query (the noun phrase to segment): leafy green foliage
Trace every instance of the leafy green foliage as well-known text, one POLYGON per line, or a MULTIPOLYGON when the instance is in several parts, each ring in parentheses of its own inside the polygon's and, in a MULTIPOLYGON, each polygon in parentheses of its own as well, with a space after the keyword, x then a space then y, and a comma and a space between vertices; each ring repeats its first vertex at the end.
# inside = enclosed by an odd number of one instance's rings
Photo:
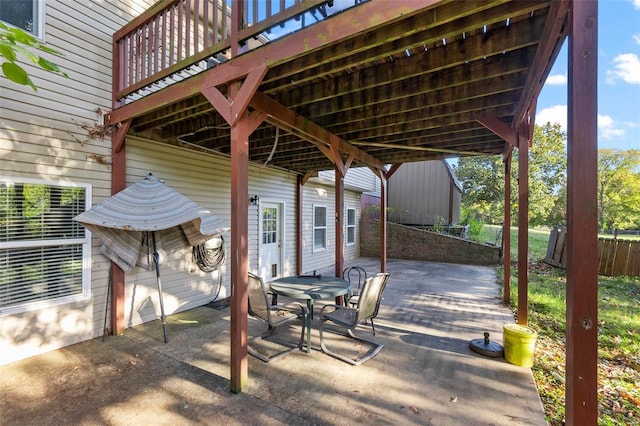
POLYGON ((29 85, 34 91, 38 90, 30 78, 26 70, 17 63, 19 55, 46 71, 60 74, 65 77, 68 76, 57 65, 43 57, 31 51, 34 50, 49 54, 61 56, 61 54, 55 50, 46 46, 34 37, 23 30, 18 28, 10 27, 0 21, 0 55, 4 60, 1 67, 3 75, 13 82, 22 85, 29 85))
MULTIPOLYGON (((559 124, 546 123, 542 126, 535 126, 532 145, 529 155, 529 224, 533 227, 544 225, 554 225, 548 220, 553 214, 554 209, 562 209, 563 202, 557 205, 557 200, 565 201, 558 197, 560 190, 566 186, 566 170, 567 166, 565 146, 566 134, 562 132, 559 124)), ((514 168, 514 176, 517 176, 517 164, 514 168)))
MULTIPOLYGON (((561 225, 566 223, 566 156, 565 147, 566 135, 562 132, 559 124, 547 123, 541 126, 535 126, 532 147, 529 153, 529 223, 531 227, 561 225)), ((598 210, 600 229, 629 229, 640 228, 640 150, 611 150, 603 149, 598 151, 598 210)), ((499 223, 503 217, 504 201, 504 164, 499 156, 486 157, 462 157, 454 168, 463 188, 462 208, 470 217, 483 218, 488 222, 499 223)), ((518 150, 514 150, 512 165, 511 195, 512 219, 517 222, 518 200, 518 150)))
POLYGON ((467 224, 469 225, 469 231, 468 229, 469 237, 474 240, 479 240, 481 233, 482 235, 483 228, 484 226, 482 221, 471 218, 467 220, 467 224))
POLYGON ((598 209, 600 229, 620 229, 640 227, 640 150, 618 150, 600 149, 598 153, 598 209))
MULTIPOLYGON (((566 211, 564 198, 557 197, 565 188, 566 176, 566 159, 565 144, 566 136, 561 130, 559 124, 546 123, 542 126, 535 126, 532 147, 529 153, 529 219, 531 226, 552 225, 551 218, 555 220, 566 211)), ((462 206, 493 223, 502 222, 504 207, 504 164, 501 157, 497 156, 461 157, 454 169, 463 189, 462 206)), ((512 217, 517 220, 518 198, 518 150, 514 150, 511 178, 511 197, 512 217)))
POLYGON ((471 156, 460 158, 454 168, 456 175, 462 186, 462 199, 463 209, 475 212, 477 219, 485 218, 486 221, 500 221, 503 216, 504 204, 504 166, 499 156, 471 156))

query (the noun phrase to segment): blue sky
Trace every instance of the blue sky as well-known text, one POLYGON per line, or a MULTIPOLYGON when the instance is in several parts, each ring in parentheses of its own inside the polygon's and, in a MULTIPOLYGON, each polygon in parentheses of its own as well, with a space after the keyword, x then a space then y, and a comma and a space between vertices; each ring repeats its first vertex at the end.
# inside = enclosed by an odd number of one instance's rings
MULTIPOLYGON (((598 72, 598 147, 612 149, 640 149, 640 0, 600 0, 599 7, 598 72)), ((559 122, 566 132, 567 98, 567 44, 566 41, 538 99, 536 119, 536 124, 541 125, 548 121, 559 122)))

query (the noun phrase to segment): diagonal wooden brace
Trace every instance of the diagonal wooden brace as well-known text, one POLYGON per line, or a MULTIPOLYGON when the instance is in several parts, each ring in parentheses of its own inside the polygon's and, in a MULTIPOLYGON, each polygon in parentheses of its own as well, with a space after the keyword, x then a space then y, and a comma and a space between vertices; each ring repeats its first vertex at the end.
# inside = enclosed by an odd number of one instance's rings
POLYGON ((207 99, 222 116, 230 126, 234 126, 247 109, 250 102, 257 90, 268 70, 266 63, 249 72, 233 99, 229 99, 222 94, 218 88, 214 86, 204 87, 200 90, 207 99))

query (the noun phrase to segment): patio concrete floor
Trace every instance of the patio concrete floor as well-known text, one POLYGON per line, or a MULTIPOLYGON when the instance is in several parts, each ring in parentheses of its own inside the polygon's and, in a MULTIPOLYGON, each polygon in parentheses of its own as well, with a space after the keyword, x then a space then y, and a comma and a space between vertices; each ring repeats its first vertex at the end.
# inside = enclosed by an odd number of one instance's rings
MULTIPOLYGON (((246 391, 240 394, 230 393, 230 308, 202 307, 170 316, 168 320, 169 343, 163 343, 162 327, 159 321, 128 329, 123 335, 95 339, 12 364, 0 367, 0 424, 13 425, 178 425, 201 424, 230 425, 315 425, 385 425, 547 425, 530 369, 509 364, 502 358, 485 357, 470 350, 469 342, 489 332, 492 340, 502 343, 502 326, 514 322, 510 309, 502 305, 494 268, 429 262, 388 260, 391 276, 376 322, 376 339, 386 345, 376 357, 359 366, 351 366, 316 350, 310 354, 296 352, 267 365, 249 356, 249 379, 246 391)), ((379 270, 379 259, 359 259, 348 264, 363 265, 371 275, 379 270)), ((265 330, 264 323, 249 319, 250 335, 265 330)), ((318 345, 317 324, 313 324, 312 345, 318 345)), ((361 326, 360 334, 371 337, 371 327, 361 326)), ((277 332, 284 338, 300 328, 277 332)), ((353 345, 352 341, 344 339, 341 344, 353 345)))

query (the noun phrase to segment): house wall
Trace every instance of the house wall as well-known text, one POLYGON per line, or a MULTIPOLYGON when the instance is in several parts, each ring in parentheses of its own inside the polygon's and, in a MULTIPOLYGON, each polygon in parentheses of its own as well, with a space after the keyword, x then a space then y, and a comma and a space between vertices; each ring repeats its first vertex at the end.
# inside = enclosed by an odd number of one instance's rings
MULTIPOLYGON (((336 231, 334 218, 335 206, 335 192, 334 187, 327 185, 312 185, 308 183, 304 186, 303 197, 303 228, 302 232, 303 248, 302 252, 303 260, 303 272, 308 273, 326 268, 335 264, 335 251, 336 231), (313 209, 315 205, 325 206, 327 210, 327 246, 325 250, 318 251, 313 249, 313 209)), ((359 240, 360 194, 352 191, 345 191, 344 202, 345 211, 344 216, 345 227, 343 229, 345 245, 344 250, 344 257, 345 261, 359 257, 359 240), (356 245, 346 245, 346 208, 356 208, 356 245)))
MULTIPOLYGON (((44 72, 29 64, 23 64, 39 91, 12 83, 5 78, 0 78, 0 176, 86 184, 91 186, 91 204, 96 205, 111 195, 110 137, 90 139, 88 131, 97 129, 98 110, 107 111, 111 108, 111 50, 112 34, 156 1, 105 2, 46 1, 44 41, 64 56, 44 55, 68 74, 68 78, 44 72)), ((90 290, 87 297, 77 302, 50 306, 17 314, 0 313, 0 364, 6 364, 102 335, 104 330, 110 263, 100 252, 100 240, 92 238, 90 290)), ((128 185, 145 177, 149 172, 230 223, 230 165, 227 157, 194 152, 129 136, 126 142, 127 161, 126 180, 128 185)), ((218 295, 216 273, 202 273, 193 263, 190 250, 169 254, 161 269, 165 307, 168 314, 207 303, 217 294, 220 298, 229 296, 229 256, 222 270, 223 282, 218 295)), ((259 195, 262 201, 283 202, 285 219, 284 274, 294 274, 296 262, 295 231, 296 175, 250 164, 249 193, 259 195)), ((126 285, 125 325, 130 326, 158 318, 159 313, 155 273, 137 268, 125 275, 126 285)), ((329 220, 327 250, 320 253, 311 252, 309 236, 304 235, 303 268, 306 272, 329 267, 335 263, 335 228, 329 220)), ((333 217, 334 205, 333 187, 310 183, 304 186, 305 203, 321 202, 327 206, 329 218, 333 217)), ((249 206, 249 251, 250 271, 258 269, 259 206, 249 206)), ((346 191, 345 206, 358 208, 359 193, 346 191)), ((357 245, 345 247, 345 258, 349 260, 358 255, 357 245)), ((310 203, 304 208, 304 221, 309 220, 312 208, 310 203)), ((228 248, 231 234, 225 234, 228 248)), ((310 229, 307 222, 304 227, 305 233, 310 229)))
MULTIPOLYGON (((113 32, 124 25, 135 16, 152 5, 154 1, 133 0, 124 2, 45 1, 44 33, 43 39, 47 46, 59 51, 63 56, 43 55, 68 74, 68 78, 42 71, 29 63, 22 64, 38 89, 37 93, 27 86, 19 86, 1 76, 0 83, 0 175, 7 177, 90 184, 95 203, 110 195, 110 167, 95 160, 110 156, 110 138, 89 140, 87 131, 80 128, 82 124, 95 125, 98 108, 105 112, 111 105, 111 42, 113 32)), ((8 363, 102 335, 108 264, 104 258, 95 255, 97 248, 94 241, 90 296, 76 303, 51 306, 18 314, 0 314, 0 364, 8 363)))
POLYGON ((453 224, 458 223, 460 214, 460 206, 461 194, 460 189, 456 186, 449 169, 443 160, 409 163, 402 165, 388 181, 388 206, 390 210, 388 214, 389 220, 397 223, 410 224, 433 224, 440 220, 453 224), (453 194, 453 203, 449 202, 453 194), (452 205, 451 214, 450 218, 450 205, 452 205))
MULTIPOLYGON (((142 179, 149 173, 163 180, 169 186, 196 202, 222 219, 230 226, 230 162, 227 157, 188 150, 134 137, 128 137, 126 142, 127 164, 127 186, 142 179)), ((219 299, 230 296, 230 255, 222 269, 222 288, 217 292, 218 277, 216 272, 202 273, 192 261, 191 251, 187 249, 170 254, 161 269, 164 305, 167 315, 208 303, 217 295, 219 299)), ((303 188, 303 272, 311 272, 329 267, 335 263, 335 227, 330 219, 334 216, 335 196, 333 187, 309 182, 303 188), (322 251, 312 251, 313 207, 316 203, 327 207, 327 249, 322 251)), ((249 165, 249 194, 259 196, 261 202, 279 202, 284 204, 284 275, 295 274, 296 256, 295 238, 296 232, 296 175, 271 168, 263 168, 254 164, 249 165)), ((155 272, 136 268, 126 274, 125 307, 125 324, 131 326, 156 319, 160 315, 155 272)), ((250 205, 248 223, 249 247, 249 270, 258 271, 259 207, 250 205)), ((345 208, 356 208, 356 217, 359 217, 359 194, 351 191, 345 191, 345 208)), ((359 232, 356 226, 356 244, 345 247, 344 256, 347 261, 359 256, 359 232)), ((224 237, 229 249, 230 231, 224 237)))
MULTIPOLYGON (((366 193, 371 193, 380 195, 380 187, 379 178, 367 167, 359 167, 355 168, 350 168, 347 173, 344 179, 344 186, 350 186, 361 188, 366 193)), ((330 180, 335 180, 335 170, 327 170, 325 171, 321 171, 318 173, 318 177, 330 180)))

